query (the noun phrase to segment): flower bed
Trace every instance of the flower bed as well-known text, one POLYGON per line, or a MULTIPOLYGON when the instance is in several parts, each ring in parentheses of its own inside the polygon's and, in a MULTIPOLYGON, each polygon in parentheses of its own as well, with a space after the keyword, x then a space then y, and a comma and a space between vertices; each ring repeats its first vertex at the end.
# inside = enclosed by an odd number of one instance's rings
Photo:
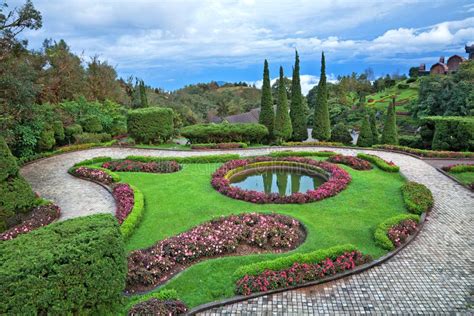
POLYGON ((94 181, 107 185, 111 185, 114 181, 113 177, 108 173, 104 170, 99 169, 95 168, 91 168, 83 166, 79 166, 81 167, 73 168, 71 171, 74 175, 94 181))
POLYGON ((375 155, 359 153, 357 156, 359 158, 370 162, 374 164, 379 168, 382 170, 389 172, 398 172, 400 168, 391 161, 389 162, 375 155))
POLYGON ((132 210, 134 206, 134 192, 130 185, 122 183, 118 183, 113 188, 113 195, 116 202, 117 207, 115 215, 120 225, 125 219, 129 214, 132 210))
POLYGON ((211 143, 193 144, 191 145, 191 149, 198 149, 202 150, 213 149, 229 149, 242 148, 246 148, 249 146, 245 143, 239 142, 234 142, 230 143, 211 143))
POLYGON ((268 156, 273 157, 288 157, 292 156, 297 157, 305 157, 309 156, 320 157, 328 157, 333 156, 338 154, 334 153, 336 152, 323 150, 324 151, 316 151, 312 152, 306 151, 279 151, 270 153, 268 156))
POLYGON ((193 263, 206 258, 228 255, 235 253, 244 254, 265 251, 279 252, 295 248, 304 240, 304 232, 299 222, 289 217, 276 214, 260 214, 252 213, 224 217, 205 223, 179 235, 166 239, 147 249, 133 251, 128 258, 127 292, 133 292, 153 288, 168 279, 177 272, 193 263))
POLYGON ((401 245, 405 243, 409 236, 415 233, 419 224, 416 221, 408 219, 409 220, 404 220, 393 226, 388 230, 387 235, 392 242, 395 247, 399 247, 401 245))
POLYGON ((49 224, 58 219, 60 215, 60 208, 56 205, 51 203, 51 204, 42 205, 35 207, 22 223, 11 228, 5 231, 0 234, 0 240, 9 240, 14 238, 20 234, 27 233, 33 230, 49 224))
POLYGON ((384 221, 377 226, 374 236, 376 244, 380 247, 389 251, 393 250, 397 247, 406 242, 407 238, 411 235, 415 233, 417 229, 420 216, 413 214, 402 214, 397 216, 390 218, 384 221))
POLYGON ((329 276, 355 268, 355 267, 369 262, 372 259, 358 251, 352 251, 343 254, 334 259, 329 257, 317 263, 295 263, 288 269, 273 271, 275 270, 266 270, 262 273, 258 275, 246 275, 236 282, 236 294, 249 295, 258 292, 262 292, 299 285, 305 283, 322 279, 329 276))
POLYGON ((356 170, 369 170, 373 168, 371 164, 368 161, 351 156, 339 155, 335 155, 328 158, 327 161, 334 163, 343 164, 348 166, 356 170))
POLYGON ((161 173, 170 173, 179 171, 182 167, 175 161, 159 161, 143 162, 125 159, 126 160, 119 160, 104 162, 102 165, 102 167, 112 171, 125 172, 138 172, 161 173))
POLYGON ((464 152, 442 151, 426 150, 413 148, 404 146, 390 145, 374 145, 373 148, 388 149, 388 150, 399 151, 409 153, 418 156, 422 157, 441 158, 470 158, 474 157, 474 152, 464 152))
POLYGON ((185 314, 188 310, 187 306, 181 301, 172 299, 173 300, 163 300, 152 298, 151 299, 141 302, 135 305, 129 310, 128 315, 163 315, 172 316, 185 314))
POLYGON ((408 182, 401 188, 404 201, 407 207, 410 212, 419 215, 430 210, 434 203, 433 197, 431 191, 427 187, 422 184, 414 182, 408 182))
POLYGON ((258 158, 233 160, 224 164, 214 172, 211 182, 212 186, 221 193, 232 198, 260 204, 269 203, 277 203, 281 204, 290 203, 305 203, 317 201, 329 197, 333 196, 345 189, 351 180, 350 175, 343 169, 333 164, 300 157, 283 157, 279 158, 263 157, 256 157, 258 158), (288 196, 281 196, 275 193, 268 194, 261 192, 246 190, 236 187, 230 185, 229 175, 245 168, 252 167, 265 162, 273 163, 276 165, 296 165, 311 169, 318 169, 329 174, 329 179, 315 190, 310 190, 305 193, 294 193, 288 196))

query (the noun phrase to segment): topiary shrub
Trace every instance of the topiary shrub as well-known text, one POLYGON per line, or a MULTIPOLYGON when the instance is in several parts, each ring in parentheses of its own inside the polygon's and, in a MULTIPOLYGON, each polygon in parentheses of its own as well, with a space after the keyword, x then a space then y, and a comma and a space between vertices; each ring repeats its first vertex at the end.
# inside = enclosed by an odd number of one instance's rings
POLYGON ((349 131, 349 129, 346 125, 342 123, 337 123, 333 128, 331 134, 331 138, 330 140, 334 142, 339 142, 348 145, 352 144, 352 137, 349 131))
POLYGON ((421 214, 430 210, 434 203, 433 197, 431 191, 427 187, 422 184, 415 182, 408 182, 401 188, 403 196, 404 201, 408 209, 412 213, 417 214, 421 214))
POLYGON ((61 121, 54 121, 52 124, 52 129, 54 133, 54 138, 55 136, 56 143, 60 143, 64 141, 65 139, 65 131, 63 125, 61 121))
POLYGON ((94 133, 102 132, 103 128, 101 121, 97 117, 93 116, 89 116, 81 120, 81 124, 85 132, 94 133))
POLYGON ((387 114, 382 134, 382 138, 381 140, 382 144, 385 144, 398 145, 398 132, 396 122, 396 117, 394 101, 392 104, 388 106, 387 114))
POLYGON ((6 179, 10 176, 15 175, 17 175, 19 168, 17 164, 16 159, 12 154, 7 144, 6 143, 4 138, 0 136, 0 181, 4 181, 6 179))
POLYGON ((106 213, 92 216, 82 217, 52 224, 11 240, 0 243, 0 288, 2 288, 2 300, 0 300, 0 314, 58 315, 114 314, 114 309, 121 300, 125 284, 126 262, 123 242, 116 219, 106 213))
POLYGON ((168 108, 151 107, 149 108, 145 108, 128 111, 127 128, 130 135, 132 137, 138 142, 145 143, 162 143, 168 140, 173 136, 174 130, 174 125, 173 121, 174 115, 172 109, 168 108))
POLYGON ((258 124, 251 124, 237 123, 235 124, 224 123, 220 124, 200 124, 184 127, 181 131, 181 135, 186 138, 192 143, 212 143, 235 142, 260 143, 262 139, 268 135, 268 130, 264 125, 258 124))
POLYGON ((366 116, 368 115, 364 116, 360 132, 357 141, 357 146, 364 147, 371 147, 373 144, 373 135, 372 131, 370 127, 370 123, 368 117, 366 116))
POLYGON ((55 138, 55 134, 53 130, 53 129, 48 127, 41 132, 40 137, 37 144, 39 151, 47 151, 51 149, 52 149, 56 142, 55 138))

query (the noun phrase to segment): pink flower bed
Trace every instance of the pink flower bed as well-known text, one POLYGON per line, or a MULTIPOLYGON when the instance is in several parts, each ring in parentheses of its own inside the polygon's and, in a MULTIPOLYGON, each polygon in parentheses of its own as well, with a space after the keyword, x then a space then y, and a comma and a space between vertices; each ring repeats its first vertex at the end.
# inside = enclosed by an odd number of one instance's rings
POLYGON ((356 170, 369 170, 373 168, 371 164, 367 161, 356 157, 350 156, 339 155, 335 155, 328 158, 327 161, 335 163, 347 165, 356 170))
POLYGON ((103 163, 102 167, 113 171, 126 172, 138 172, 161 173, 170 173, 179 171, 182 167, 175 161, 146 162, 135 161, 131 160, 117 160, 103 163))
POLYGON ((399 247, 401 245, 405 243, 409 236, 415 233, 419 224, 416 221, 412 220, 405 220, 403 221, 402 221, 398 224, 393 226, 387 231, 387 235, 390 240, 391 240, 395 247, 399 247))
POLYGON ((42 205, 35 208, 32 211, 22 223, 13 227, 8 230, 1 233, 0 236, 0 240, 9 240, 14 238, 20 234, 27 233, 33 230, 49 224, 59 218, 60 214, 60 209, 57 205, 51 204, 46 205, 42 205))
POLYGON ((129 292, 153 287, 165 281, 178 269, 204 258, 227 255, 235 252, 244 253, 256 252, 252 248, 277 252, 297 246, 303 240, 303 231, 299 222, 289 217, 276 214, 260 214, 252 213, 224 217, 205 223, 179 235, 166 239, 147 249, 133 251, 128 258, 128 267, 127 288, 129 292))
POLYGON ((132 188, 127 184, 120 183, 113 187, 113 195, 116 202, 117 207, 115 215, 120 225, 125 219, 129 214, 132 210, 134 206, 134 193, 132 188))
POLYGON ((113 181, 112 177, 104 171, 102 170, 90 168, 82 166, 77 168, 72 172, 77 176, 95 181, 108 185, 109 185, 114 182, 113 181))
POLYGON ((243 200, 249 202, 262 204, 267 203, 277 203, 281 204, 290 203, 305 203, 317 201, 329 197, 333 196, 345 189, 352 179, 346 171, 334 164, 301 157, 286 157, 282 158, 260 157, 250 159, 242 159, 229 161, 216 170, 212 176, 211 185, 221 193, 235 199, 243 200), (310 190, 305 193, 294 193, 288 196, 281 196, 276 193, 267 194, 262 192, 247 190, 232 186, 229 179, 224 178, 226 174, 233 169, 257 162, 263 162, 265 161, 284 161, 301 163, 320 168, 326 171, 330 174, 329 179, 315 190, 310 190))
POLYGON ((334 260, 328 258, 316 264, 308 264, 294 263, 291 268, 279 271, 267 270, 260 274, 255 276, 246 275, 236 283, 236 294, 249 295, 254 293, 267 291, 294 286, 321 279, 342 272, 353 269, 358 266, 368 262, 371 260, 370 256, 364 255, 357 251, 345 253, 334 260))

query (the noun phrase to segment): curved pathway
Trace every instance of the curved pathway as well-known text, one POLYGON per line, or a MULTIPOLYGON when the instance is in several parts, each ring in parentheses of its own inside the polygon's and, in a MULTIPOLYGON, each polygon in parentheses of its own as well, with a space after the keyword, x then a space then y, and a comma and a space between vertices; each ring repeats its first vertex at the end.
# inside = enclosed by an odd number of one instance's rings
MULTIPOLYGON (((422 232, 418 235, 417 239, 388 262, 363 273, 322 285, 265 296, 211 310, 205 313, 210 315, 221 314, 280 314, 387 313, 402 314, 415 313, 419 314, 456 312, 467 313, 474 312, 474 194, 451 180, 423 161, 403 154, 365 150, 325 148, 300 148, 272 148, 244 150, 238 152, 244 156, 265 154, 271 151, 292 150, 318 151, 329 150, 353 155, 359 152, 368 152, 393 161, 400 166, 402 174, 409 179, 427 185, 433 193, 435 200, 435 205, 422 232)), ((64 154, 35 162, 22 168, 21 173, 43 197, 54 200, 62 209, 62 219, 102 212, 114 212, 115 208, 114 202, 107 191, 94 183, 77 179, 67 174, 67 169, 77 162, 99 156, 110 156, 114 158, 122 158, 129 155, 168 156, 180 156, 207 155, 211 152, 168 151, 121 148, 99 148, 64 154)), ((224 150, 210 153, 236 153, 236 151, 224 150)))

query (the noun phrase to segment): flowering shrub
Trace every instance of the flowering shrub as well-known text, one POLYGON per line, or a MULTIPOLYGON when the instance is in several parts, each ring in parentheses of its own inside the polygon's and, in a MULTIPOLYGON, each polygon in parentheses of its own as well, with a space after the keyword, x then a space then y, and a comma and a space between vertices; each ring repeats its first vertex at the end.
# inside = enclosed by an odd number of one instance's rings
POLYGON ((85 166, 80 166, 80 167, 73 169, 72 173, 80 177, 88 179, 99 182, 104 184, 109 185, 114 182, 114 181, 111 175, 104 171, 99 169, 84 167, 85 166))
POLYGON ((126 172, 139 172, 162 173, 170 173, 179 171, 182 167, 175 161, 159 161, 143 162, 131 160, 125 159, 127 160, 120 160, 105 162, 102 165, 102 167, 113 171, 126 172))
POLYGON ((133 251, 128 258, 128 267, 127 288, 132 292, 138 287, 149 287, 164 282, 177 269, 206 257, 220 256, 236 252, 240 246, 244 245, 265 250, 279 251, 292 248, 300 243, 303 235, 299 222, 289 217, 276 214, 260 214, 252 213, 224 217, 205 223, 179 235, 166 239, 147 249, 133 251))
POLYGON ((129 316, 140 315, 162 315, 173 316, 178 315, 185 314, 188 310, 187 306, 181 301, 177 300, 161 300, 154 298, 139 303, 135 305, 129 310, 128 314, 129 316))
POLYGON ((20 234, 26 233, 30 232, 30 231, 49 224, 59 218, 60 214, 60 209, 57 205, 53 204, 44 205, 38 206, 32 210, 32 211, 22 223, 13 227, 8 230, 1 233, 0 236, 0 240, 9 240, 14 238, 20 234))
POLYGON ((388 237, 392 242, 395 247, 399 247, 400 245, 405 243, 408 237, 416 232, 418 225, 416 221, 407 219, 409 220, 404 220, 393 226, 388 230, 387 235, 388 237))
POLYGON ((117 207, 115 215, 120 225, 125 219, 132 210, 134 206, 134 192, 132 188, 127 184, 121 183, 113 186, 113 195, 116 202, 117 207))
POLYGON ((246 275, 236 282, 236 294, 249 295, 258 292, 262 292, 303 284, 307 282, 318 280, 345 271, 350 270, 371 260, 369 256, 364 255, 358 251, 352 252, 347 252, 339 256, 335 260, 327 258, 317 263, 295 263, 288 269, 273 271, 275 270, 266 270, 262 273, 257 275, 246 275))
POLYGON ((359 158, 370 162, 374 164, 379 168, 385 171, 390 172, 398 172, 400 168, 391 161, 390 162, 383 159, 378 156, 369 154, 366 154, 360 153, 356 156, 359 158))
POLYGON ((351 156, 338 155, 334 155, 334 156, 329 157, 327 161, 335 163, 347 165, 356 170, 368 170, 372 169, 372 166, 368 161, 351 156))
POLYGON ((274 158, 261 156, 251 159, 240 159, 227 162, 214 172, 211 182, 212 186, 221 193, 232 198, 260 204, 269 203, 277 203, 281 204, 290 203, 306 203, 321 200, 325 198, 333 196, 345 189, 351 180, 350 175, 343 169, 331 163, 318 161, 311 159, 300 157, 288 157, 274 158), (329 173, 330 175, 328 180, 320 186, 314 190, 310 190, 305 193, 294 193, 288 196, 281 196, 276 193, 267 194, 262 192, 241 189, 230 185, 230 180, 225 176, 231 171, 237 168, 244 167, 250 164, 260 162, 275 162, 276 166, 279 162, 304 164, 311 168, 317 167, 329 173))

